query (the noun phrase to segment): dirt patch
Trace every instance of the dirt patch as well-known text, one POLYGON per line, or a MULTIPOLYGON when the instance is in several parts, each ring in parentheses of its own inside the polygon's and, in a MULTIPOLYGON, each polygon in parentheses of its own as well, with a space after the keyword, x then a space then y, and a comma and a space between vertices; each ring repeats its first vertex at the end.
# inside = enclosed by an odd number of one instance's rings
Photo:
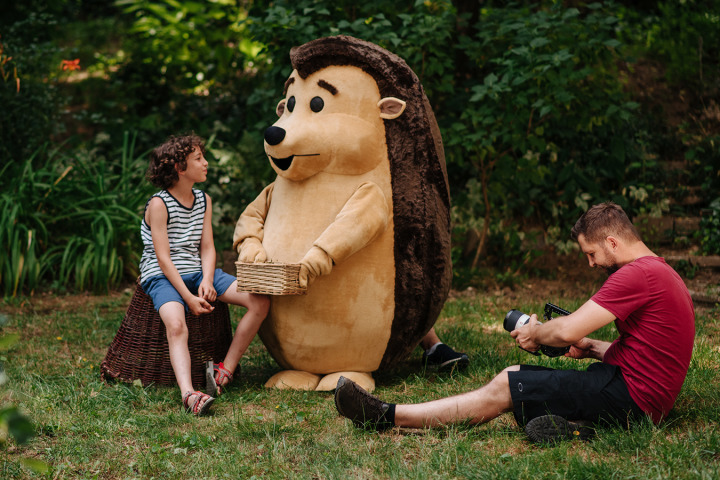
POLYGON ((43 292, 27 297, 15 299, 8 299, 0 304, 0 313, 8 315, 28 314, 43 315, 49 315, 57 311, 72 311, 94 309, 118 311, 121 307, 124 298, 129 305, 130 296, 134 290, 134 286, 128 285, 110 292, 106 295, 94 295, 89 293, 73 294, 58 294, 51 292, 43 292))

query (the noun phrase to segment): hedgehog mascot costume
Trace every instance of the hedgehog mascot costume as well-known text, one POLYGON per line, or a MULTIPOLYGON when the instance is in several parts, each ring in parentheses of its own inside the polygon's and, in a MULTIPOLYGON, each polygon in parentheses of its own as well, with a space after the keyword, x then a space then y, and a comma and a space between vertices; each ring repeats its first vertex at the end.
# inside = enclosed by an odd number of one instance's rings
POLYGON ((233 240, 240 262, 275 262, 300 264, 300 285, 307 285, 306 296, 272 296, 270 311, 259 333, 269 352, 284 369, 268 380, 267 387, 333 391, 341 374, 372 392, 375 385, 371 372, 391 366, 405 358, 433 326, 447 297, 451 281, 449 191, 443 147, 438 125, 418 77, 400 57, 374 44, 345 35, 317 39, 291 50, 292 73, 285 84, 284 97, 277 106, 278 121, 265 131, 265 152, 277 176, 245 210, 237 222, 233 240))

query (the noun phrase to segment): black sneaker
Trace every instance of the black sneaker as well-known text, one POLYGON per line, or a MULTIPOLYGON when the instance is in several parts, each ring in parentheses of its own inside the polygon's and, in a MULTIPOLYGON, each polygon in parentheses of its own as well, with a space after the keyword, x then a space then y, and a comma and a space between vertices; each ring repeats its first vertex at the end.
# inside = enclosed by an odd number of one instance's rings
POLYGON ((534 418, 528 422, 525 428, 526 433, 531 441, 535 443, 546 444, 550 444, 565 440, 570 440, 577 439, 586 440, 590 438, 593 432, 592 428, 583 422, 577 422, 569 421, 562 417, 557 415, 546 415, 534 418))
POLYGON ((428 367, 435 367, 442 371, 449 371, 453 369, 461 370, 469 366, 469 357, 464 353, 457 352, 447 345, 443 343, 439 343, 432 354, 427 355, 427 351, 423 352, 422 359, 423 366, 428 367))
POLYGON ((350 419, 356 427, 371 430, 381 431, 393 427, 393 424, 385 418, 385 414, 389 410, 390 406, 373 396, 353 381, 341 376, 338 381, 335 393, 335 404, 340 415, 350 419))

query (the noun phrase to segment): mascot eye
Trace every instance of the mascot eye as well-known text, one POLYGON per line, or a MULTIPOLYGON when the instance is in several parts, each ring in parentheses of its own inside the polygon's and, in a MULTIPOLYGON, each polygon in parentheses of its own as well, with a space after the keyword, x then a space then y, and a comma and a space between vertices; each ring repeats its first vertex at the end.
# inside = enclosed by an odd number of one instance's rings
POLYGON ((323 98, 315 96, 310 102, 310 107, 312 111, 316 113, 321 111, 324 107, 324 103, 323 98))
POLYGON ((288 111, 292 112, 294 109, 296 101, 294 96, 293 96, 289 98, 286 104, 288 111))

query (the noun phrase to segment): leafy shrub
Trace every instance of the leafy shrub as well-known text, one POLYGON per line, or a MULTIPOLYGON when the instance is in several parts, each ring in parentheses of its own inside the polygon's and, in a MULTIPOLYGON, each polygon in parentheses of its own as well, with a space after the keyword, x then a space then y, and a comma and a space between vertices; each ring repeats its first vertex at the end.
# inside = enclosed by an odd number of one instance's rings
POLYGON ((137 266, 142 248, 139 235, 140 213, 153 188, 143 179, 147 164, 144 158, 134 155, 134 141, 127 133, 126 140, 121 151, 111 158, 96 155, 91 151, 78 150, 71 156, 55 151, 49 153, 45 161, 36 166, 33 156, 24 162, 21 175, 10 182, 4 182, 0 203, 7 215, 3 215, 0 225, 0 288, 5 296, 14 296, 22 292, 31 293, 42 283, 61 290, 69 287, 79 290, 91 289, 96 292, 105 292, 125 279, 137 276, 137 266))
POLYGON ((321 37, 343 34, 357 37, 380 45, 402 57, 419 76, 431 102, 439 106, 442 96, 454 94, 455 54, 447 48, 455 30, 457 20, 455 7, 448 0, 401 2, 390 0, 376 0, 360 3, 348 0, 332 2, 318 2, 314 0, 259 0, 253 2, 246 21, 248 32, 262 48, 253 62, 258 69, 258 80, 267 88, 254 91, 247 101, 249 109, 260 112, 259 116, 250 117, 248 124, 252 127, 257 125, 263 130, 274 121, 274 107, 279 99, 285 81, 291 72, 289 53, 291 48, 321 37))
MULTIPOLYGON (((3 113, 0 117, 0 156, 10 163, 21 164, 27 158, 37 153, 38 147, 47 141, 59 128, 58 115, 61 103, 54 82, 48 81, 47 75, 50 70, 50 63, 58 49, 52 44, 50 33, 56 21, 51 17, 41 14, 31 13, 28 17, 10 26, 0 27, 0 64, 2 64, 2 77, 0 81, 0 102, 3 106, 3 113)), ((11 165, 5 174, 12 175, 17 173, 15 167, 11 165)))
POLYGON ((530 225, 545 231, 544 243, 567 251, 567 230, 581 212, 596 201, 615 200, 633 214, 665 211, 669 208, 662 160, 685 157, 689 166, 682 179, 700 185, 703 202, 715 198, 719 183, 716 128, 719 29, 716 8, 697 9, 698 1, 635 4, 559 2, 479 2, 370 0, 366 2, 303 0, 204 1, 144 0, 61 0, 54 2, 31 0, 11 5, 0 19, 0 38, 5 48, 0 55, 0 98, 7 114, 0 117, 0 155, 13 160, 4 166, 0 198, 9 213, 0 228, 0 289, 7 295, 32 292, 40 283, 101 290, 136 273, 138 251, 137 220, 151 187, 139 176, 128 176, 117 159, 127 131, 134 131, 135 151, 145 151, 172 134, 194 131, 208 140, 208 157, 212 165, 206 188, 213 198, 217 249, 228 248, 236 216, 274 176, 263 151, 262 132, 276 119, 274 109, 290 70, 288 55, 292 47, 325 35, 348 34, 380 44, 404 58, 420 78, 436 114, 445 143, 453 202, 453 264, 477 268, 501 265, 515 273, 533 254, 534 243, 522 238, 530 225), (668 79, 699 87, 709 115, 696 125, 673 127, 651 111, 640 111, 624 90, 628 51, 639 56, 649 54, 667 64, 668 79), (65 58, 81 58, 82 74, 62 74, 58 63, 65 58))
POLYGON ((36 155, 31 156, 18 166, 9 161, 0 172, 0 183, 3 187, 0 196, 0 204, 3 214, 0 218, 0 286, 4 296, 14 296, 23 290, 31 292, 39 286, 43 273, 49 267, 42 257, 49 236, 47 227, 48 217, 43 206, 55 183, 61 179, 63 175, 57 172, 53 161, 53 155, 45 156, 43 150, 39 150, 36 155), (20 171, 14 175, 11 167, 14 167, 20 171), (41 162, 36 160, 35 156, 46 159, 41 162))
POLYGON ((591 202, 620 196, 619 188, 626 179, 626 165, 637 155, 630 127, 637 105, 626 98, 615 69, 616 50, 620 45, 613 34, 617 19, 612 13, 612 5, 592 4, 582 11, 557 4, 547 8, 514 6, 483 9, 472 34, 459 38, 459 46, 474 63, 476 72, 466 84, 470 92, 466 107, 445 134, 454 185, 465 183, 465 188, 454 201, 463 203, 479 184, 483 200, 476 210, 467 212, 469 218, 482 218, 486 235, 493 223, 508 217, 530 217, 544 228, 552 224, 571 224, 591 202))
POLYGON ((642 46, 646 54, 663 62, 668 79, 675 84, 694 85, 701 88, 720 88, 720 2, 716 0, 704 1, 688 0, 686 1, 666 1, 658 2, 649 9, 629 9, 624 12, 627 19, 635 28, 622 33, 628 36, 635 35, 634 44, 642 46))
POLYGON ((720 197, 710 204, 708 213, 701 218, 699 229, 695 236, 700 240, 701 251, 707 255, 716 255, 720 254, 720 197))

